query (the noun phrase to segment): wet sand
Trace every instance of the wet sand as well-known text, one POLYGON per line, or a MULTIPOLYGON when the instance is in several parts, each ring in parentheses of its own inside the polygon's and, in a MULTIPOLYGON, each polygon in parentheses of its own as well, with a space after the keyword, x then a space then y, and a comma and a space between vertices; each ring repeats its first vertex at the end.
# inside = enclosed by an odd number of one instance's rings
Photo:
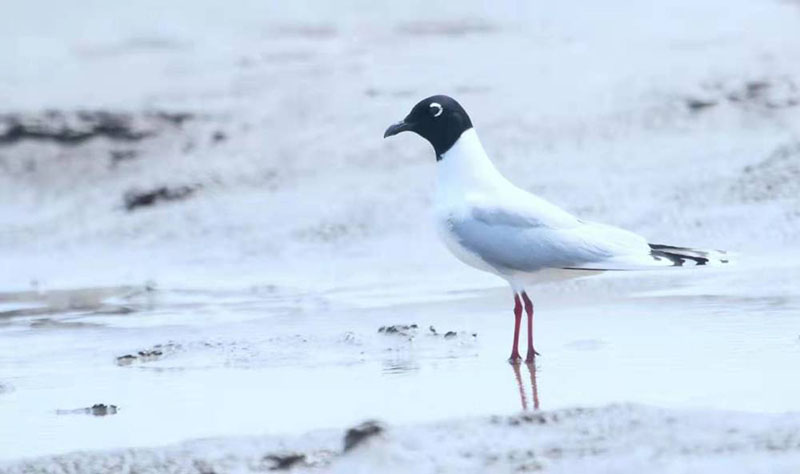
POLYGON ((536 338, 541 355, 533 366, 512 367, 506 361, 513 318, 503 310, 509 296, 504 288, 451 294, 445 300, 381 306, 358 300, 358 292, 345 289, 320 293, 292 292, 277 288, 221 292, 157 289, 141 292, 119 289, 96 308, 43 314, 3 314, 2 337, 13 342, 0 349, 6 379, 14 381, 15 390, 0 397, 0 416, 12 426, 27 426, 23 431, 5 431, 2 455, 6 459, 70 452, 75 450, 157 446, 194 438, 247 435, 296 436, 323 428, 342 429, 373 418, 392 426, 431 426, 432 421, 485 419, 492 415, 508 416, 524 411, 613 406, 621 400, 633 404, 631 417, 657 406, 679 415, 687 410, 776 413, 796 410, 800 386, 793 382, 794 367, 800 362, 800 336, 797 332, 800 294, 764 294, 765 278, 795 278, 782 261, 769 266, 741 264, 737 267, 700 270, 689 277, 677 274, 614 275, 543 285, 537 295, 536 338), (97 403, 114 404, 119 410, 112 417, 57 416, 60 410, 97 403))

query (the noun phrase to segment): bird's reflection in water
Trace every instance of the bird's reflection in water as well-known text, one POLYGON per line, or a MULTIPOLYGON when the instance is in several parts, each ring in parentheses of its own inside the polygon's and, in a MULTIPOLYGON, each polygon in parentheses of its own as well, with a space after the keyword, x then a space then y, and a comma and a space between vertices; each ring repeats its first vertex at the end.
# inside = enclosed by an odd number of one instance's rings
MULTIPOLYGON (((529 376, 532 395, 533 410, 539 410, 539 401, 536 374, 536 367, 534 362, 525 362, 529 376)), ((528 408, 528 399, 526 393, 525 387, 522 380, 522 376, 520 366, 523 364, 512 364, 513 369, 519 392, 522 410, 527 412, 528 408)))

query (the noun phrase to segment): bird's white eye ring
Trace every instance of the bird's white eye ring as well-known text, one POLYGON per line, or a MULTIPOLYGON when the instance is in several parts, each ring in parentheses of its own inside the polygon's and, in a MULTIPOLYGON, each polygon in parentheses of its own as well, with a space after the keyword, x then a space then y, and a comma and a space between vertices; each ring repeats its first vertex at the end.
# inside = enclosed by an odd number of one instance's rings
POLYGON ((435 110, 435 112, 433 112, 433 117, 439 117, 443 112, 443 107, 438 103, 434 102, 429 105, 430 108, 435 110))

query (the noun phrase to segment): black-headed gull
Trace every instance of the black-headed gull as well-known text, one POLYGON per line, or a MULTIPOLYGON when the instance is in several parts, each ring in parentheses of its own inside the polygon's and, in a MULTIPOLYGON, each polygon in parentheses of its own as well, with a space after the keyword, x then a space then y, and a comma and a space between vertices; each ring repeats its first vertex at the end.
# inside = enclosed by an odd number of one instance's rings
POLYGON ((711 262, 727 262, 724 252, 700 250, 649 243, 646 239, 634 233, 611 226, 582 220, 546 201, 515 186, 496 169, 484 150, 467 113, 458 102, 448 96, 436 95, 425 99, 416 104, 406 118, 386 129, 384 138, 406 131, 415 132, 433 145, 437 162, 437 189, 435 199, 435 214, 440 235, 448 248, 457 258, 469 265, 498 275, 508 281, 513 291, 515 323, 513 346, 510 361, 514 363, 522 360, 517 349, 523 304, 528 318, 528 344, 526 361, 532 362, 536 353, 533 343, 533 303, 524 289, 532 273, 547 269, 598 271, 648 269, 661 266, 704 265, 711 262))

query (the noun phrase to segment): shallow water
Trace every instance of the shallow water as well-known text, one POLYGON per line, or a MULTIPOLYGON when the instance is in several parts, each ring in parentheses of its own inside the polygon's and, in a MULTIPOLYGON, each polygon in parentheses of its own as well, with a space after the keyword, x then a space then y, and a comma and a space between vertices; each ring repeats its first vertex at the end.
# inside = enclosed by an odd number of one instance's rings
POLYGON ((272 287, 223 291, 117 288, 75 292, 78 309, 69 309, 65 298, 34 298, 30 294, 4 295, 0 322, 2 383, 6 388, 0 395, 0 458, 13 458, 86 449, 158 445, 190 438, 240 434, 299 433, 323 427, 343 427, 370 417, 400 424, 473 415, 512 413, 524 409, 587 406, 626 401, 663 406, 777 412, 800 409, 800 386, 795 377, 800 358, 800 301, 797 262, 761 260, 724 268, 631 275, 610 275, 546 285, 532 292, 536 306, 536 347, 542 354, 533 366, 511 367, 507 362, 513 323, 505 288, 442 293, 428 301, 396 302, 401 289, 347 288, 315 293, 272 287), (99 404, 116 404, 120 412, 107 416, 56 413, 99 404), (386 335, 380 326, 415 323, 419 327, 386 335), (393 296, 391 305, 379 305, 382 292, 393 296), (129 353, 134 359, 116 360, 129 353))

